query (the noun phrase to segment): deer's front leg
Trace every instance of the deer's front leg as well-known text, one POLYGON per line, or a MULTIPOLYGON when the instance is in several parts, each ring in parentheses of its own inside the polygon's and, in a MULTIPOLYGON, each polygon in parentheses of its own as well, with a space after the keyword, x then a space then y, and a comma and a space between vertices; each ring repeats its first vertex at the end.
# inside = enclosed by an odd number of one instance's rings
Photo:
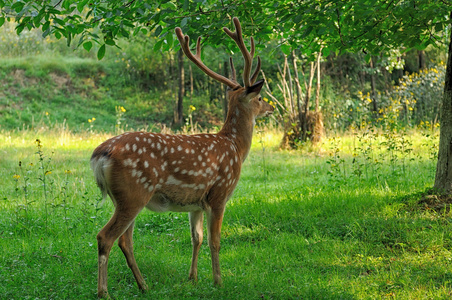
POLYGON ((220 243, 220 239, 221 229, 224 212, 224 207, 219 208, 215 208, 207 212, 208 222, 209 243, 211 254, 212 265, 214 284, 218 286, 222 285, 220 266, 219 259, 220 243))
POLYGON ((192 258, 191 266, 189 274, 189 279, 192 280, 197 281, 197 271, 198 255, 203 239, 203 210, 198 210, 200 211, 190 212, 189 214, 190 226, 192 243, 193 247, 192 258))

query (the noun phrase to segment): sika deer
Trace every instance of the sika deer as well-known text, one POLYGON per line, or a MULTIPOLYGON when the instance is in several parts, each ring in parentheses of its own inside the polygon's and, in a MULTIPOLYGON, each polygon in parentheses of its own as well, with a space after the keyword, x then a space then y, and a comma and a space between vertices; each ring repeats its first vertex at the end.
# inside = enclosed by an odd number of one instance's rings
POLYGON ((193 252, 189 278, 197 281, 197 268, 198 254, 203 238, 203 213, 207 214, 208 236, 212 263, 214 284, 221 285, 219 257, 220 243, 220 232, 226 203, 231 196, 238 182, 242 165, 250 150, 252 135, 256 117, 269 115, 275 109, 259 96, 264 80, 256 81, 260 68, 260 58, 252 77, 250 74, 254 52, 254 42, 251 37, 251 52, 247 50, 242 37, 240 24, 237 18, 233 18, 235 33, 224 27, 225 32, 234 39, 241 51, 245 61, 243 76, 244 87, 236 81, 234 68, 231 58, 232 79, 225 78, 206 67, 201 60, 200 38, 197 42, 196 55, 192 54, 189 48, 189 37, 183 35, 180 28, 176 28, 176 34, 186 56, 210 77, 228 86, 229 109, 226 120, 221 130, 216 134, 174 135, 139 132, 126 133, 109 139, 95 149, 91 158, 91 165, 98 185, 104 197, 108 194, 116 207, 113 216, 97 236, 98 244, 98 297, 108 296, 107 287, 107 267, 109 254, 115 240, 119 238, 118 243, 141 290, 146 290, 147 286, 134 259, 132 238, 135 218, 144 207, 157 212, 173 211, 188 212, 191 229, 193 252))

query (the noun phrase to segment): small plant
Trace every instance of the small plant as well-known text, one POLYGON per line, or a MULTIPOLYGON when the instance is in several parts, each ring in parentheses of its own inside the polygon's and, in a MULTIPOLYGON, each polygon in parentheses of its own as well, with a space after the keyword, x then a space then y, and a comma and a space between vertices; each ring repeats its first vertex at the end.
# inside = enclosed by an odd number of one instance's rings
POLYGON ((96 121, 96 118, 93 117, 93 118, 88 119, 88 122, 90 126, 89 128, 89 132, 92 133, 93 133, 94 122, 96 121))
POLYGON ((189 130, 191 134, 194 134, 195 132, 195 128, 193 122, 193 113, 196 109, 196 107, 192 105, 189 106, 188 116, 186 119, 185 125, 187 133, 189 130))
POLYGON ((340 146, 341 142, 341 138, 334 137, 330 139, 331 144, 332 143, 329 155, 330 157, 326 162, 329 166, 328 175, 332 177, 335 180, 339 182, 345 181, 347 179, 345 163, 345 159, 341 155, 341 150, 340 146))
POLYGON ((122 124, 124 120, 124 115, 126 111, 126 109, 122 106, 115 106, 116 118, 115 130, 115 134, 119 134, 124 132, 124 128, 123 128, 122 124))
POLYGON ((48 185, 52 185, 53 181, 46 178, 53 172, 49 169, 52 158, 51 156, 45 156, 42 149, 43 147, 40 139, 36 139, 35 143, 36 143, 37 150, 36 154, 38 155, 38 163, 40 171, 38 176, 38 180, 42 182, 42 189, 44 202, 45 216, 44 216, 46 231, 48 226, 48 211, 49 197, 48 193, 50 192, 48 185))

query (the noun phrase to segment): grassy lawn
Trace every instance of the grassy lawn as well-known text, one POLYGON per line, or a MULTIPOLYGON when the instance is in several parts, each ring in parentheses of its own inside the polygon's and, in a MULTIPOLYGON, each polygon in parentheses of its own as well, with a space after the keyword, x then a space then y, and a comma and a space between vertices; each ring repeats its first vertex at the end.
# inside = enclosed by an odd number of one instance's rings
MULTIPOLYGON (((360 133, 330 138, 313 152, 277 150, 277 145, 281 136, 278 132, 256 133, 250 155, 244 166, 240 182, 226 210, 223 226, 220 259, 224 287, 213 287, 209 251, 206 238, 200 252, 199 281, 195 286, 187 280, 191 256, 191 242, 187 215, 176 213, 158 214, 144 210, 137 218, 134 237, 137 262, 150 288, 147 294, 141 294, 119 248, 113 247, 109 263, 109 292, 115 299, 211 299, 449 299, 452 291, 452 230, 450 208, 434 210, 419 204, 420 194, 433 185, 435 162, 430 155, 437 142, 431 135, 418 132, 394 135, 360 133)), ((110 218, 113 207, 109 200, 102 205, 98 203, 101 197, 89 168, 89 160, 92 150, 108 136, 91 133, 41 132, 0 132, 0 231, 0 290, 2 299, 95 299, 97 283, 97 257, 96 234, 110 218)))

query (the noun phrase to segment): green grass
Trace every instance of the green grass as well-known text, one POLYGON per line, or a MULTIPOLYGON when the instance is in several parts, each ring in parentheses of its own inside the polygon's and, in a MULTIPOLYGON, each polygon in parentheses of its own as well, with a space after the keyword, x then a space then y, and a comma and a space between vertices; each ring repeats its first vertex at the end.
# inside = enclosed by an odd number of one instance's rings
MULTIPOLYGON (((223 224, 220 260, 224 287, 213 287, 209 251, 206 240, 200 251, 199 281, 195 286, 187 280, 191 254, 190 234, 187 215, 176 213, 157 214, 144 210, 137 218, 134 237, 137 262, 150 288, 147 294, 141 294, 119 248, 113 247, 109 264, 109 292, 115 299, 211 299, 376 299, 385 298, 408 299, 449 299, 452 287, 452 237, 451 214, 447 211, 427 210, 417 204, 420 194, 434 183, 434 160, 429 157, 429 150, 437 141, 417 132, 404 136, 412 142, 412 149, 402 165, 403 151, 397 150, 398 158, 392 161, 381 134, 376 140, 372 153, 381 163, 366 162, 364 150, 357 150, 358 143, 356 135, 343 136, 326 142, 313 153, 277 150, 277 144, 281 135, 275 130, 255 134, 251 153, 244 166, 240 182, 227 207, 223 224), (367 174, 355 172, 357 160, 369 170, 367 174), (332 165, 342 159, 338 167, 332 165)), ((89 167, 89 158, 92 150, 108 136, 88 132, 75 134, 60 130, 50 132, 18 131, 0 133, 0 174, 3 179, 0 186, 0 290, 4 299, 91 299, 96 298, 97 276, 96 234, 109 219, 113 207, 109 200, 102 207, 98 203, 100 196, 89 167), (37 137, 42 142, 42 159, 38 156, 37 137)))

